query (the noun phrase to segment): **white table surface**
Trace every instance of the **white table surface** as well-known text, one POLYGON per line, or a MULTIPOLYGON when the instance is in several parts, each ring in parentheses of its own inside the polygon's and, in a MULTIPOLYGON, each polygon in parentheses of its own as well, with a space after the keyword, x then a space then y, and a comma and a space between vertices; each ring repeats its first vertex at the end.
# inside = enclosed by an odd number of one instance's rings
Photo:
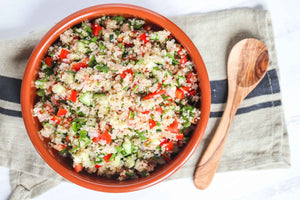
MULTIPOLYGON (((300 0, 211 0, 207 1, 203 0, 152 0, 148 1, 136 0, 118 1, 100 0, 75 0, 71 1, 53 0, 0 0, 0 39, 12 38, 26 34, 32 31, 41 29, 57 22, 68 15, 80 9, 101 3, 108 3, 115 2, 128 3, 142 6, 155 11, 167 17, 170 16, 194 13, 202 13, 239 7, 261 7, 270 11, 272 17, 275 36, 275 40, 278 56, 280 71, 282 98, 289 135, 291 152, 291 168, 285 169, 264 170, 258 171, 243 171, 220 173, 216 174, 213 182, 207 190, 203 191, 197 190, 194 186, 191 178, 162 182, 152 187, 136 192, 121 194, 114 194, 98 192, 86 189, 71 183, 63 183, 35 199, 43 200, 48 199, 86 199, 90 198, 105 199, 128 199, 132 200, 137 199, 185 199, 189 198, 212 199, 300 199, 300 157, 297 152, 300 152, 300 94, 299 90, 300 82, 300 10, 300 0)), ((9 181, 8 169, 0 167, 0 199, 7 199, 11 191, 9 181)))

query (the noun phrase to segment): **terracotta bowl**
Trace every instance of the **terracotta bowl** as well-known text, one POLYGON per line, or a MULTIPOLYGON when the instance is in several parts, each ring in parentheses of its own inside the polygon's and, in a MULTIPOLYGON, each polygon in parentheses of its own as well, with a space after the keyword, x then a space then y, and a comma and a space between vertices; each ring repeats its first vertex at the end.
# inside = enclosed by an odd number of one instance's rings
POLYGON ((79 11, 65 18, 48 31, 35 48, 29 60, 24 74, 21 91, 21 103, 24 122, 29 136, 36 150, 49 166, 59 174, 71 182, 90 189, 106 192, 127 192, 139 190, 156 184, 167 178, 177 171, 191 156, 199 144, 206 128, 210 112, 210 107, 211 101, 209 80, 205 66, 197 49, 185 33, 178 27, 168 19, 154 12, 144 8, 131 5, 121 4, 105 4, 87 8, 79 11), (194 63, 199 76, 199 81, 201 93, 201 118, 197 125, 195 130, 188 143, 174 159, 167 164, 159 167, 147 177, 120 182, 116 180, 111 180, 91 174, 83 172, 77 173, 73 170, 70 164, 70 160, 63 158, 55 151, 48 147, 47 143, 38 133, 40 126, 38 120, 32 116, 32 111, 36 94, 34 86, 34 82, 41 65, 41 61, 46 54, 48 49, 59 37, 61 33, 86 19, 90 20, 104 15, 122 15, 125 17, 134 17, 146 20, 146 23, 160 27, 169 30, 172 34, 187 50, 190 57, 194 63))

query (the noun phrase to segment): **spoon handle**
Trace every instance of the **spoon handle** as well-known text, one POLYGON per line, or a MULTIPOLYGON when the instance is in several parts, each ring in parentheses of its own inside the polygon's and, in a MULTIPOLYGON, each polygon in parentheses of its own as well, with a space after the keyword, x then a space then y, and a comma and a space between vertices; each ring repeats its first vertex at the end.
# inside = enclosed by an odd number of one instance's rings
POLYGON ((232 101, 227 103, 222 117, 218 127, 205 152, 197 166, 194 176, 194 183, 197 188, 202 190, 207 188, 211 182, 218 167, 219 163, 222 153, 229 131, 233 118, 239 106, 232 101))

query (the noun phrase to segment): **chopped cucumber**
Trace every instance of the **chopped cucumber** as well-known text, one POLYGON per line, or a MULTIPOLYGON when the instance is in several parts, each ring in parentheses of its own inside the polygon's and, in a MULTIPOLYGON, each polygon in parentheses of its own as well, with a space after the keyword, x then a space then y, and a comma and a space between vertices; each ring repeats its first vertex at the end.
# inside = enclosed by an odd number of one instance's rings
POLYGON ((130 168, 134 167, 135 163, 135 161, 133 157, 132 156, 128 156, 126 159, 126 163, 128 168, 130 168))
POLYGON ((91 106, 93 98, 93 93, 91 92, 85 92, 79 99, 79 101, 85 105, 90 106, 91 106))
POLYGON ((52 88, 52 90, 54 93, 62 95, 65 94, 66 90, 66 88, 59 83, 55 84, 52 88))
POLYGON ((131 143, 129 139, 127 138, 126 137, 122 145, 124 149, 127 154, 131 154, 132 152, 131 147, 131 143))
POLYGON ((80 41, 78 41, 77 46, 77 50, 80 52, 85 53, 86 52, 85 43, 84 43, 80 41))
POLYGON ((120 166, 121 159, 121 155, 119 154, 115 156, 113 161, 112 164, 113 165, 117 167, 120 166))
POLYGON ((72 73, 66 72, 65 72, 62 77, 61 80, 65 83, 70 85, 70 84, 74 83, 74 75, 72 73))
POLYGON ((159 37, 157 33, 153 33, 151 35, 150 33, 149 39, 151 40, 155 40, 153 41, 159 40, 159 37))

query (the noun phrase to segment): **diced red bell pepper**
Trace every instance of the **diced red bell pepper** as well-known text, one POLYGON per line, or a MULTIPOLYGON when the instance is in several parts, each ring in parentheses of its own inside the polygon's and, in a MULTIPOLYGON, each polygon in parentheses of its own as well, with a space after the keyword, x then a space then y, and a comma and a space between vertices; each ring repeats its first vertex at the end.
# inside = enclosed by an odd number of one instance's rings
POLYGON ((181 67, 186 67, 186 65, 184 64, 186 64, 188 60, 187 61, 187 56, 185 56, 180 59, 180 63, 181 67))
POLYGON ((174 146, 172 141, 168 142, 165 144, 165 151, 172 151, 173 150, 173 146, 174 146))
POLYGON ((82 68, 84 68, 88 67, 88 64, 86 60, 84 61, 72 64, 72 68, 71 69, 77 72, 78 71, 82 68))
POLYGON ((81 163, 80 163, 76 165, 75 164, 74 170, 78 173, 83 170, 84 167, 83 167, 81 163))
POLYGON ((103 166, 101 165, 97 165, 96 163, 95 168, 99 169, 99 168, 103 166))
POLYGON ((184 135, 180 133, 176 135, 176 139, 179 140, 183 140, 184 136, 184 135))
POLYGON ((55 122, 56 124, 60 124, 61 120, 58 116, 54 115, 53 114, 51 120, 55 122))
POLYGON ((60 117, 64 117, 66 115, 67 111, 66 109, 60 108, 59 109, 57 115, 58 116, 60 117))
POLYGON ((100 131, 100 133, 98 133, 98 136, 93 138, 93 140, 92 138, 93 142, 97 143, 98 142, 101 140, 105 140, 107 145, 108 144, 112 141, 110 140, 112 140, 110 135, 108 131, 106 130, 104 131, 100 131))
POLYGON ((146 33, 144 33, 139 36, 139 37, 144 43, 145 44, 149 42, 149 36, 146 35, 146 33))
POLYGON ((166 91, 164 90, 159 90, 157 91, 156 91, 152 93, 145 96, 142 100, 147 100, 155 97, 155 96, 164 94, 166 91))
POLYGON ((152 119, 149 119, 149 125, 150 129, 151 129, 156 126, 156 122, 152 119))
POLYGON ((69 51, 65 49, 62 49, 59 56, 61 60, 62 59, 68 58, 67 57, 67 56, 69 53, 69 51))
POLYGON ((110 161, 109 160, 112 155, 113 154, 108 154, 103 157, 103 158, 106 163, 110 161))
POLYGON ((71 94, 69 98, 69 100, 75 103, 77 99, 77 92, 75 90, 71 90, 71 94))
POLYGON ((196 90, 193 90, 189 92, 188 95, 191 96, 195 96, 196 94, 196 90))
POLYGON ((181 90, 182 89, 187 92, 191 91, 190 90, 190 87, 181 86, 181 90))
POLYGON ((162 107, 158 105, 158 107, 157 105, 155 110, 161 113, 162 115, 163 113, 162 107))
POLYGON ((95 23, 94 23, 92 27, 93 29, 93 35, 96 36, 101 36, 99 35, 100 31, 101 30, 102 30, 101 26, 99 24, 95 23))
POLYGON ((181 89, 177 88, 176 87, 175 97, 178 99, 183 99, 184 97, 184 93, 181 89))
POLYGON ((179 132, 179 128, 178 127, 179 123, 178 123, 177 119, 175 119, 172 124, 167 127, 167 131, 169 131, 169 132, 178 134, 179 132))
POLYGON ((127 74, 131 74, 133 77, 133 73, 132 69, 129 69, 125 70, 121 73, 119 74, 123 80, 125 78, 127 74))
POLYGON ((45 59, 45 63, 50 67, 52 67, 52 65, 53 59, 50 57, 46 57, 45 59))

